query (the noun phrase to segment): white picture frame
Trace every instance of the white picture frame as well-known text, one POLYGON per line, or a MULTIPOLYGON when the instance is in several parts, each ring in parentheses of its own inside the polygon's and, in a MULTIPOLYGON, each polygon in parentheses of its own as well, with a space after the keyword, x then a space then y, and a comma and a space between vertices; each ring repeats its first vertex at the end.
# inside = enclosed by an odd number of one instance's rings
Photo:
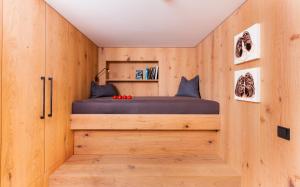
POLYGON ((239 64, 254 60, 259 59, 261 55, 261 31, 260 33, 261 28, 259 23, 257 23, 248 28, 235 36, 234 39, 234 64, 239 64), (243 45, 242 46, 242 52, 241 50, 237 50, 237 46, 240 46, 243 45), (239 38, 240 39, 242 39, 243 43, 239 42, 240 45, 238 45, 239 38), (249 37, 244 37, 242 36, 246 33, 250 33, 245 35, 246 36, 251 36, 249 37), (250 40, 243 40, 243 38, 250 38, 250 40), (246 41, 248 42, 243 42, 246 41))
POLYGON ((260 72, 261 72, 259 67, 255 68, 253 68, 236 71, 234 73, 234 97, 235 99, 240 101, 257 102, 257 103, 261 101, 261 92, 260 88, 261 84, 261 77, 260 72), (244 77, 244 82, 243 80, 244 77))

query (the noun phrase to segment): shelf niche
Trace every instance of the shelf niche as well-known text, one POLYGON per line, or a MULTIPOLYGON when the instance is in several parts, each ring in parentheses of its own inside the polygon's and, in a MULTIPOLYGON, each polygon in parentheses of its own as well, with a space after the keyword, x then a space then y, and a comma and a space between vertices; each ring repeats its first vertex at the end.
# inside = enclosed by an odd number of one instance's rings
POLYGON ((149 80, 142 79, 140 80, 136 79, 136 70, 143 70, 143 74, 146 67, 150 68, 151 67, 159 66, 159 61, 106 61, 106 68, 110 70, 106 74, 106 83, 110 83, 116 86, 121 95, 145 96, 159 96, 159 79, 147 79, 149 80))

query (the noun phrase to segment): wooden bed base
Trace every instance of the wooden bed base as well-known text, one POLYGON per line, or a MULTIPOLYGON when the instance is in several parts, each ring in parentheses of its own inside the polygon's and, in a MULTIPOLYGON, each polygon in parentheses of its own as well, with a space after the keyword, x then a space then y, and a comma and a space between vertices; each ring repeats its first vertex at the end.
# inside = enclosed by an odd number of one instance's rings
POLYGON ((74 132, 74 154, 77 155, 167 155, 165 156, 174 155, 218 155, 219 139, 219 131, 212 131, 200 130, 196 131, 178 130, 174 131, 158 130, 153 131, 147 130, 112 130, 114 131, 106 130, 78 130, 74 132))
POLYGON ((211 114, 212 115, 196 114, 72 114, 71 117, 71 129, 74 130, 212 130, 216 131, 220 130, 220 119, 219 115, 211 114))

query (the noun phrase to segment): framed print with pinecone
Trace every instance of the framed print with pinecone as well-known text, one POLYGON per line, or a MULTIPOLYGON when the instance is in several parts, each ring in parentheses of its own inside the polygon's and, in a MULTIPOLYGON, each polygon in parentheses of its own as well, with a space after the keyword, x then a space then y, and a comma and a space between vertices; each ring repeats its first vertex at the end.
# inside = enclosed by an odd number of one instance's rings
POLYGON ((234 37, 234 64, 238 64, 243 63, 249 61, 255 60, 260 58, 261 49, 260 48, 260 24, 254 24, 254 25, 245 30, 234 37))
POLYGON ((250 68, 252 69, 247 69, 236 71, 235 70, 234 81, 234 98, 237 100, 253 102, 260 102, 261 93, 260 92, 260 68, 250 68))

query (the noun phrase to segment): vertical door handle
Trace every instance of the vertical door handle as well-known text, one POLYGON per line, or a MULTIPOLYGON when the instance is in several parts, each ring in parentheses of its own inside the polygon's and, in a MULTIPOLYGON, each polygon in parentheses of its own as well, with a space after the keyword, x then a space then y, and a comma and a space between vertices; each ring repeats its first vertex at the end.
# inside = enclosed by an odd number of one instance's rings
POLYGON ((48 79, 50 82, 50 114, 49 112, 48 117, 52 117, 53 113, 53 79, 54 78, 50 77, 48 79))
POLYGON ((40 119, 45 119, 45 87, 46 89, 45 84, 45 78, 46 77, 42 76, 41 79, 43 83, 43 89, 42 87, 43 91, 42 101, 43 99, 42 104, 42 116, 41 114, 40 119))

